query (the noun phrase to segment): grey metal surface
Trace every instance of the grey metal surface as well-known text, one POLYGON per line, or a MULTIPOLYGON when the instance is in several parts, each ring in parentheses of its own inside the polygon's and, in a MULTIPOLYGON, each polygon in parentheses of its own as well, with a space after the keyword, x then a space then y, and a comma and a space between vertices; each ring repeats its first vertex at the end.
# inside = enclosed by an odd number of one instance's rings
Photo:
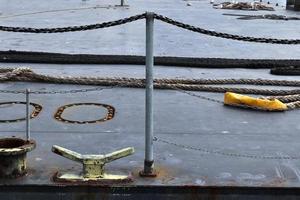
MULTIPOLYGON (((40 115, 31 121, 31 137, 37 141, 37 148, 28 155, 29 174, 25 177, 15 180, 0 180, 1 191, 16 189, 10 193, 0 192, 0 197, 12 199, 33 198, 24 194, 25 190, 35 192, 35 198, 69 199, 100 198, 99 189, 69 189, 78 192, 78 197, 68 193, 68 187, 52 189, 58 185, 50 179, 58 171, 80 171, 81 166, 51 153, 51 146, 57 144, 84 154, 101 154, 132 145, 136 151, 134 155, 114 162, 107 166, 107 172, 119 174, 132 174, 134 182, 126 186, 154 187, 161 186, 181 186, 184 192, 180 195, 174 192, 179 188, 149 191, 163 198, 193 198, 196 192, 203 198, 209 197, 226 198, 246 195, 249 199, 258 199, 257 194, 262 198, 269 199, 285 194, 286 190, 297 188, 289 193, 288 198, 297 198, 297 189, 300 185, 300 160, 254 159, 215 155, 155 142, 155 151, 154 156, 159 174, 157 178, 147 179, 139 177, 138 173, 143 167, 144 156, 145 102, 144 89, 112 88, 100 92, 48 95, 31 95, 31 101, 43 105, 43 110, 40 115), (89 102, 110 104, 116 108, 116 116, 111 120, 103 123, 83 125, 66 124, 55 120, 53 116, 57 108, 66 103, 89 102), (195 191, 192 186, 229 186, 222 194, 222 187, 195 191), (266 187, 283 187, 275 193, 271 192, 266 187), (234 190, 231 186, 245 186, 250 188, 234 190), (47 187, 40 192, 34 191, 36 186, 47 187), (188 191, 190 195, 181 195, 188 191), (225 192, 231 191, 231 195, 225 192)), ((155 136, 180 144, 206 148, 215 151, 239 154, 282 156, 299 156, 300 126, 298 120, 300 110, 278 113, 267 113, 227 107, 169 90, 154 90, 154 132, 155 136)), ((117 19, 146 11, 153 11, 201 27, 218 31, 257 37, 292 38, 299 38, 299 22, 291 21, 268 21, 264 20, 240 21, 228 16, 222 16, 222 13, 254 13, 245 11, 215 10, 208 1, 188 1, 192 5, 188 7, 186 1, 176 0, 128 1, 129 7, 115 7, 119 2, 89 0, 85 1, 52 0, 47 2, 18 0, 13 1, 3 0, 0 5, 0 24, 10 26, 52 27, 87 24, 117 19), (45 10, 57 10, 54 12, 38 12, 45 10), (26 13, 21 16, 12 16, 19 13, 26 13)), ((6 33, 0 31, 1 51, 10 49, 72 53, 119 54, 144 55, 145 47, 144 20, 127 25, 106 29, 86 32, 45 35, 6 33)), ((270 45, 240 42, 203 36, 158 22, 155 25, 155 55, 202 57, 250 58, 299 58, 300 48, 296 46, 270 45)), ((52 75, 145 77, 145 66, 86 65, 8 64, 0 63, 4 67, 29 66, 38 72, 52 75)), ((155 66, 154 77, 201 78, 262 78, 300 80, 298 77, 282 77, 270 75, 267 70, 171 68, 155 66)), ((23 90, 60 90, 84 88, 89 86, 62 85, 31 83, 5 83, 0 85, 0 89, 23 90)), ((105 110, 97 110, 92 107, 76 107, 63 114, 65 118, 80 120, 93 120, 103 116, 105 110)), ((25 137, 26 121, 12 124, 0 124, 0 137, 11 136, 25 137)), ((25 107, 20 105, 0 108, 0 118, 25 117, 25 107)), ((0 101, 24 101, 24 95, 0 94, 0 101)), ((281 1, 271 1, 273 6, 278 2, 280 6, 275 8, 276 14, 299 15, 299 13, 287 11, 282 7, 286 4, 281 1)), ((126 189, 121 187, 119 192, 126 196, 134 193, 145 194, 146 188, 141 189, 133 187, 126 189)), ((114 198, 117 192, 101 188, 101 192, 106 193, 108 198, 114 198)), ((222 100, 223 94, 201 93, 203 95, 222 100)), ((256 14, 267 13, 259 10, 256 14)), ((136 194, 137 199, 142 197, 136 194)))
MULTIPOLYGON (((57 185, 49 179, 58 170, 69 171, 80 170, 81 166, 57 156, 51 152, 51 147, 54 143, 84 154, 106 153, 123 147, 132 146, 136 149, 136 153, 129 157, 114 162, 107 166, 107 171, 126 174, 132 173, 135 181, 131 185, 144 185, 151 186, 167 185, 180 186, 184 185, 211 186, 269 186, 296 187, 300 186, 299 170, 300 160, 270 160, 239 158, 208 154, 154 142, 155 150, 156 167, 160 172, 158 177, 154 179, 144 179, 139 177, 138 172, 143 168, 144 154, 144 89, 113 88, 100 92, 80 93, 69 95, 31 95, 32 101, 43 105, 43 111, 39 116, 31 121, 32 129, 32 139, 37 140, 37 149, 28 154, 30 174, 19 180, 1 180, 1 184, 16 185, 32 184, 37 185, 57 185), (95 102, 109 104, 115 107, 116 115, 112 120, 99 124, 80 125, 66 124, 53 119, 54 113, 59 106, 77 102, 95 102)), ((298 156, 300 126, 298 122, 299 110, 280 113, 269 113, 237 109, 224 106, 192 97, 175 91, 165 90, 154 90, 154 132, 155 136, 194 147, 203 147, 224 152, 261 155, 279 155, 298 156)), ((144 66, 86 65, 57 65, 25 64, 40 73, 57 75, 90 76, 109 76, 144 77, 144 66)), ((224 69, 212 69, 170 68, 156 66, 154 70, 154 77, 209 78, 263 78, 282 79, 283 77, 269 75, 268 70, 224 69)), ((30 83, 6 83, 0 85, 1 89, 60 90, 85 88, 89 86, 62 85, 30 83)), ((0 124, 2 137, 15 135, 24 138, 25 122, 11 124, 0 124)), ((63 116, 82 120, 98 118, 104 111, 94 112, 92 108, 80 109, 80 114, 75 108, 63 116)), ((4 118, 9 109, 19 116, 25 116, 25 108, 18 107, 1 108, 0 117, 4 118)), ((24 100, 24 95, 1 94, 0 101, 24 100)), ((207 96, 222 99, 223 94, 200 93, 207 96)), ((2 67, 15 67, 21 64, 8 64, 3 63, 2 67)), ((286 79, 297 81, 297 77, 287 77, 286 79)))
MULTIPOLYGON (((70 1, 64 0, 53 0, 41 3, 37 0, 28 1, 24 0, 3 0, 0 5, 0 24, 10 26, 53 27, 73 25, 81 25, 113 20, 148 11, 153 11, 190 24, 217 31, 235 34, 258 37, 290 38, 299 38, 299 21, 253 20, 249 21, 238 20, 230 16, 223 16, 222 13, 263 14, 282 14, 292 16, 299 15, 299 12, 285 11, 285 0, 271 0, 271 5, 275 7, 276 12, 258 11, 241 11, 213 9, 209 1, 190 1, 191 6, 187 6, 187 1, 177 0, 155 0, 149 1, 131 0, 128 7, 114 7, 119 1, 114 2, 106 0, 100 2, 96 0, 83 1, 79 0, 70 1), (68 9, 63 11, 29 14, 15 17, 10 15, 62 9, 68 9), (71 8, 90 8, 82 10, 67 10, 71 8), (279 7, 274 6, 278 1, 279 7)), ((145 46, 144 21, 140 21, 131 24, 107 29, 83 32, 46 35, 6 33, 0 32, 1 50, 6 50, 10 49, 21 50, 43 51, 71 53, 116 54, 144 55, 145 46)), ((155 22, 155 55, 203 57, 248 58, 299 58, 299 46, 274 45, 258 44, 227 40, 201 35, 180 29, 160 22, 155 22)))

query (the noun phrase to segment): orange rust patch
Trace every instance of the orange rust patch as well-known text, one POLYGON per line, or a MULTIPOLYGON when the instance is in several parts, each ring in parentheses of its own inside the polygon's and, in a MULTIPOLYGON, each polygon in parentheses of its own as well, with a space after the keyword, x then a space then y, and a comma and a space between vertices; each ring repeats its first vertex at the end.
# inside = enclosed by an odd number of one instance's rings
MULTIPOLYGON (((165 166, 160 165, 156 165, 155 167, 156 173, 157 171, 157 176, 153 178, 154 177, 148 178, 144 177, 141 179, 147 179, 160 180, 162 184, 167 184, 171 181, 175 179, 176 175, 176 173, 174 169, 169 168, 165 166)), ((132 173, 134 178, 138 179, 142 178, 139 176, 139 172, 143 169, 141 168, 136 168, 132 173)))

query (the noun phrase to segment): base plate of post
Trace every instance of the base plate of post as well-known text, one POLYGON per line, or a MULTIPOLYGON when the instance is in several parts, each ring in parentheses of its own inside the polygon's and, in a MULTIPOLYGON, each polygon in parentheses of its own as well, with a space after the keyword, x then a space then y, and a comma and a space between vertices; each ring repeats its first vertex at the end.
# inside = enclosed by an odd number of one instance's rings
POLYGON ((119 175, 105 174, 101 177, 97 178, 86 178, 80 173, 77 174, 73 173, 62 173, 58 172, 54 174, 53 179, 54 182, 62 182, 67 183, 65 182, 74 183, 83 183, 92 184, 90 183, 99 184, 111 184, 116 183, 114 184, 123 183, 128 183, 133 181, 133 179, 131 175, 125 176, 127 175, 119 175))
POLYGON ((126 4, 127 5, 115 5, 115 7, 124 7, 128 8, 130 6, 126 4))
POLYGON ((157 172, 154 168, 154 161, 146 161, 145 159, 144 164, 144 168, 143 170, 139 172, 139 175, 142 177, 148 177, 153 178, 157 176, 157 172))
POLYGON ((153 178, 157 177, 157 173, 154 169, 151 173, 145 173, 145 171, 143 170, 139 172, 139 175, 142 177, 146 177, 153 178))

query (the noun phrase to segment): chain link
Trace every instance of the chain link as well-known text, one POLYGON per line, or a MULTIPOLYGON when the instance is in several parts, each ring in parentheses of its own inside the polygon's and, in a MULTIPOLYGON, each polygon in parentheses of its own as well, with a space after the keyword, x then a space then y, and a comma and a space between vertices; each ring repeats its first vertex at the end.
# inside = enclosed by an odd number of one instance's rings
MULTIPOLYGON (((118 85, 114 85, 116 86, 102 87, 91 88, 79 89, 69 90, 51 91, 31 91, 28 93, 33 94, 67 94, 82 93, 89 92, 100 91, 114 88, 120 86, 118 85)), ((27 92, 24 90, 0 90, 0 93, 15 94, 24 94, 27 92)))
POLYGON ((25 94, 26 93, 25 90, 19 90, 21 91, 15 90, 0 90, 0 93, 13 94, 25 94))
POLYGON ((211 101, 209 102, 214 102, 220 104, 224 104, 224 102, 213 98, 207 97, 202 95, 196 94, 193 92, 188 91, 184 90, 174 87, 171 88, 177 91, 188 95, 191 96, 204 100, 211 101))
POLYGON ((145 14, 141 14, 113 21, 106 22, 88 25, 77 26, 73 26, 56 28, 39 28, 19 27, 14 27, 0 26, 0 31, 15 32, 34 33, 58 33, 69 32, 82 31, 98 29, 121 25, 135 21, 142 19, 144 19, 146 15, 145 14))
POLYGON ((117 86, 111 86, 109 87, 103 87, 89 88, 81 89, 69 90, 53 91, 33 91, 29 93, 34 94, 68 94, 73 93, 71 94, 78 93, 82 93, 89 92, 100 91, 108 89, 111 89, 117 86))
POLYGON ((199 33, 211 36, 228 39, 243 41, 250 42, 266 43, 277 44, 291 44, 295 45, 296 44, 300 44, 300 40, 298 39, 283 39, 263 38, 259 38, 243 36, 236 35, 224 33, 213 31, 208 30, 198 27, 197 27, 187 24, 177 21, 162 15, 154 14, 155 19, 159 20, 172 25, 188 30, 199 33))
MULTIPOLYGON (((204 100, 205 100, 216 103, 220 104, 225 105, 223 101, 212 98, 205 96, 197 94, 196 94, 193 92, 187 91, 174 87, 171 88, 177 91, 188 95, 194 97, 204 100)), ((232 106, 234 106, 240 108, 251 109, 261 111, 270 111, 270 110, 262 108, 262 107, 251 106, 239 104, 233 104, 233 103, 229 105, 232 106)), ((287 107, 290 109, 295 109, 298 107, 295 105, 291 105, 287 107)), ((280 110, 275 110, 274 108, 273 112, 276 111, 282 111, 280 110)), ((281 97, 284 98, 284 96, 281 97)))
MULTIPOLYGON (((250 42, 266 43, 277 44, 292 44, 290 45, 300 44, 300 39, 286 39, 264 38, 259 38, 243 36, 230 34, 207 30, 202 28, 193 26, 188 24, 177 21, 162 15, 156 14, 154 12, 154 18, 164 22, 184 29, 203 34, 216 37, 235 40, 250 42)), ((0 31, 16 32, 35 33, 57 33, 68 32, 83 31, 104 28, 121 25, 146 18, 146 13, 141 14, 113 21, 106 22, 88 25, 78 26, 74 26, 55 28, 41 28, 19 27, 14 27, 0 26, 0 31)))
POLYGON ((154 141, 170 145, 174 146, 179 148, 192 150, 202 152, 202 153, 213 154, 217 155, 233 157, 240 158, 258 159, 285 160, 293 160, 300 159, 300 157, 298 156, 281 156, 263 155, 244 154, 236 153, 230 153, 219 151, 211 150, 206 148, 200 147, 195 147, 177 143, 169 141, 156 137, 154 137, 153 140, 154 141))

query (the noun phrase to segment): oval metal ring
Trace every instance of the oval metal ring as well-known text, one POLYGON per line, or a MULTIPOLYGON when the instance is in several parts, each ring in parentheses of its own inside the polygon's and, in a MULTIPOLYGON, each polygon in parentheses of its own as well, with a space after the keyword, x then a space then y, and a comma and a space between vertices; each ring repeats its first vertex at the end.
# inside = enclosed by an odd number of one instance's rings
MULTIPOLYGON (((35 103, 31 103, 30 101, 30 105, 33 106, 34 109, 33 110, 30 117, 32 119, 38 116, 41 111, 42 111, 42 106, 38 104, 35 103)), ((24 118, 20 118, 8 120, 0 120, 0 123, 10 123, 24 121, 26 120, 25 116, 24 118)), ((0 106, 3 105, 12 105, 19 104, 26 105, 26 102, 14 101, 10 102, 0 102, 0 106)))
POLYGON ((59 121, 66 123, 79 124, 87 124, 104 122, 110 120, 114 117, 115 110, 114 107, 111 106, 106 104, 94 103, 72 103, 74 104, 70 104, 59 107, 57 111, 54 115, 54 118, 59 121), (103 107, 107 109, 107 111, 106 116, 100 119, 88 121, 83 121, 69 120, 62 117, 63 112, 68 108, 77 106, 81 106, 83 105, 90 105, 94 106, 103 107))

